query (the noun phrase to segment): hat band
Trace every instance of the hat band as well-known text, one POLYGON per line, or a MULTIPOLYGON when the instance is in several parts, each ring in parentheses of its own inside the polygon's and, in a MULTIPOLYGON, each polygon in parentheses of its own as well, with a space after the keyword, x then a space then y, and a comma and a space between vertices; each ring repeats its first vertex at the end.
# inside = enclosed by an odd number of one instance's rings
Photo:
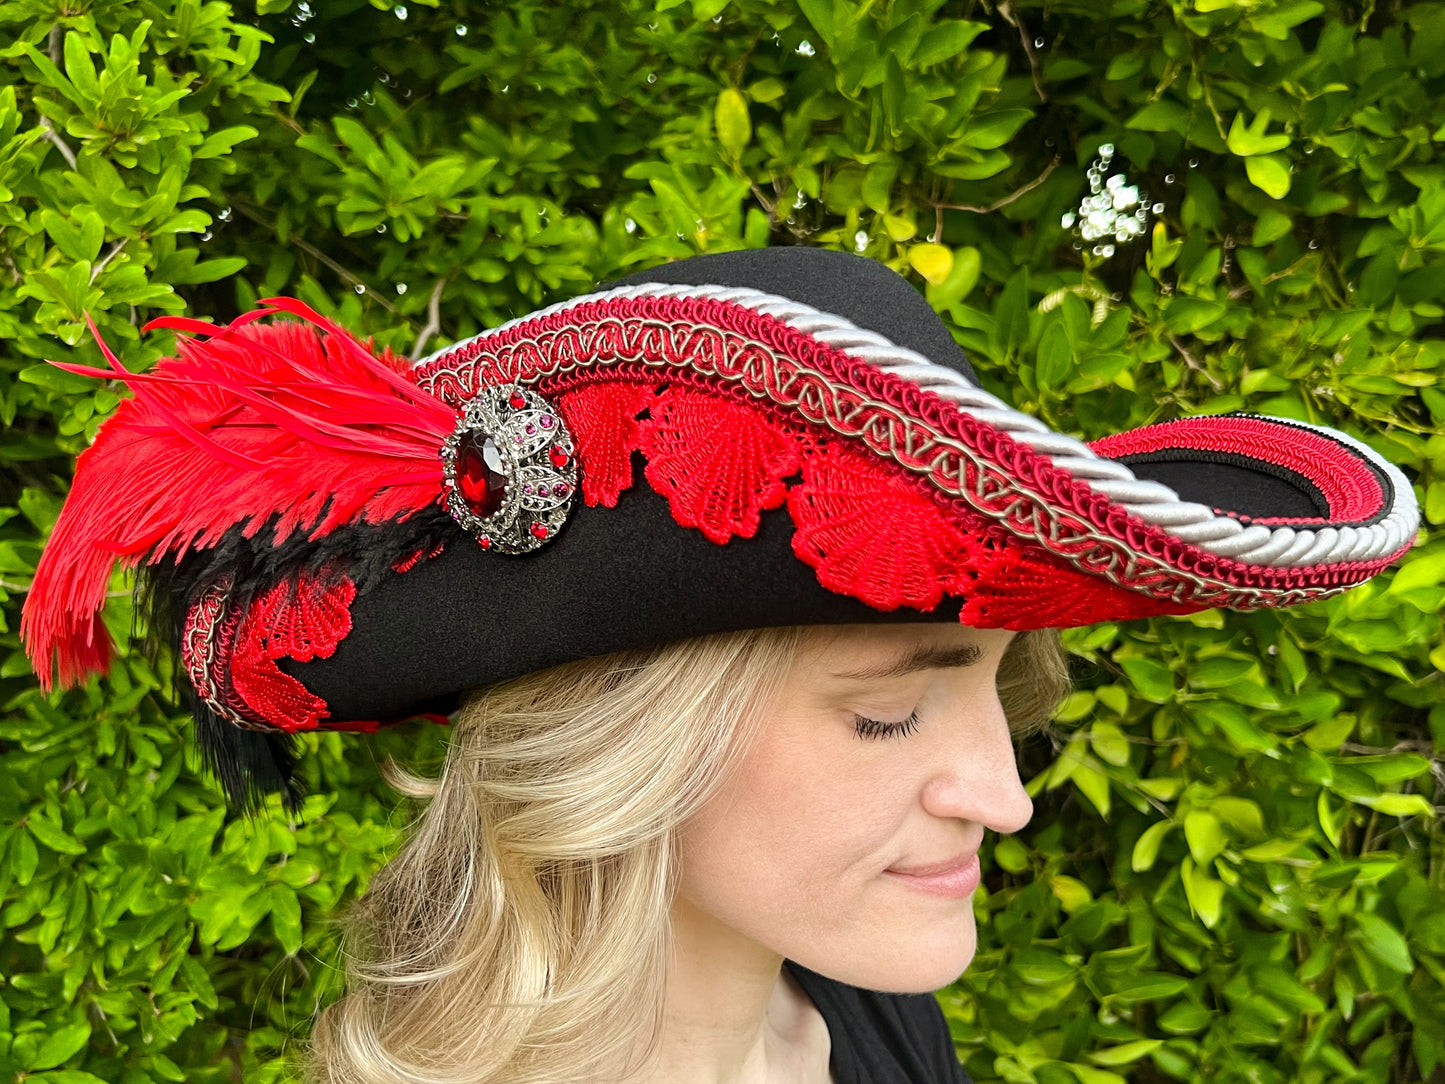
MULTIPOLYGON (((780 407, 788 418, 858 442, 900 467, 934 498, 962 516, 984 516, 1090 574, 1168 602, 1240 608, 1293 604, 1335 593, 1382 568, 1411 542, 1393 522, 1348 537, 1349 545, 1331 547, 1346 559, 1305 567, 1271 567, 1209 552, 1210 542, 1189 543, 1142 519, 1135 509, 1115 502, 1058 464, 1075 467, 1079 460, 1040 454, 1010 433, 928 390, 774 316, 732 301, 667 295, 635 296, 637 287, 568 304, 476 337, 421 364, 415 372, 419 385, 451 403, 461 403, 488 384, 514 382, 533 384, 548 395, 589 380, 673 381, 691 372, 747 401, 780 407)), ((1199 505, 1186 505, 1168 490, 1179 508, 1237 534, 1250 529, 1199 505)))

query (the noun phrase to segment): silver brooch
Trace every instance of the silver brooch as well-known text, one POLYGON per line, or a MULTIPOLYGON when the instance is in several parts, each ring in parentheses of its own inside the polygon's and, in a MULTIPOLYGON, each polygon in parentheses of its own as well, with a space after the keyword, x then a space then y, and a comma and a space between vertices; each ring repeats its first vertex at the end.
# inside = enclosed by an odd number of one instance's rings
POLYGON ((462 527, 474 535, 484 549, 519 555, 536 549, 555 537, 565 524, 578 491, 575 445, 558 412, 541 396, 519 386, 485 388, 465 404, 456 427, 441 449, 449 513, 462 527))

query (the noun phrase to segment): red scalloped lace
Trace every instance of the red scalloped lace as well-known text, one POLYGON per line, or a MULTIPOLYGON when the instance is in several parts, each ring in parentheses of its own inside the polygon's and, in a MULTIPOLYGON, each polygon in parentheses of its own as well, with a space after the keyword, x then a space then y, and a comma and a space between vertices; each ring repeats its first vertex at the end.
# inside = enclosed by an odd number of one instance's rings
POLYGON ((698 528, 710 541, 723 545, 734 535, 747 538, 757 533, 761 511, 781 506, 788 493, 782 479, 799 471, 801 455, 793 437, 772 425, 753 408, 684 387, 673 387, 662 393, 650 406, 650 418, 641 424, 639 446, 648 461, 644 475, 655 490, 669 500, 673 517, 681 526, 698 528))
POLYGON ((615 507, 620 493, 632 485, 631 453, 638 447, 640 428, 636 416, 649 405, 654 393, 650 386, 633 383, 604 383, 588 385, 560 396, 557 405, 576 442, 582 493, 586 504, 615 507))
POLYGON ((288 732, 313 729, 331 714, 325 701, 296 678, 281 671, 276 662, 285 657, 301 662, 330 657, 353 626, 349 608, 356 594, 355 583, 345 576, 323 580, 312 574, 302 574, 295 582, 283 581, 252 602, 241 623, 230 659, 231 687, 250 713, 288 732))
POLYGON ((862 453, 838 444, 825 444, 804 459, 802 482, 791 490, 787 503, 796 527, 792 545, 794 553, 816 571, 820 583, 830 590, 855 597, 881 611, 906 606, 926 611, 934 609, 942 599, 961 560, 977 544, 956 527, 932 500, 899 484, 895 473, 862 453))

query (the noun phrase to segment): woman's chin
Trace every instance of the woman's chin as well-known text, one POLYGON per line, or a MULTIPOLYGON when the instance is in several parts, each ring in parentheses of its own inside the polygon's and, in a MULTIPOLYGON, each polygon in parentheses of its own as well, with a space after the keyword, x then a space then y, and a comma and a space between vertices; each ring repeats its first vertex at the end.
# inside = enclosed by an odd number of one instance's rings
POLYGON ((792 956, 795 961, 812 970, 849 985, 887 993, 930 993, 952 984, 967 970, 975 955, 978 934, 970 912, 965 918, 938 929, 896 929, 896 937, 871 938, 867 946, 851 951, 792 956))

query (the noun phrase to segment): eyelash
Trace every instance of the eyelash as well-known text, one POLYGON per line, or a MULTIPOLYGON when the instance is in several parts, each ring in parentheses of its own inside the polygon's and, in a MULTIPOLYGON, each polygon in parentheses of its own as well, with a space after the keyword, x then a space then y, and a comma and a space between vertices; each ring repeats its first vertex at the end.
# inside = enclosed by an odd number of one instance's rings
POLYGON ((916 710, 901 722, 891 723, 868 718, 858 715, 854 716, 855 731, 860 738, 873 739, 905 736, 914 732, 921 721, 916 710))

